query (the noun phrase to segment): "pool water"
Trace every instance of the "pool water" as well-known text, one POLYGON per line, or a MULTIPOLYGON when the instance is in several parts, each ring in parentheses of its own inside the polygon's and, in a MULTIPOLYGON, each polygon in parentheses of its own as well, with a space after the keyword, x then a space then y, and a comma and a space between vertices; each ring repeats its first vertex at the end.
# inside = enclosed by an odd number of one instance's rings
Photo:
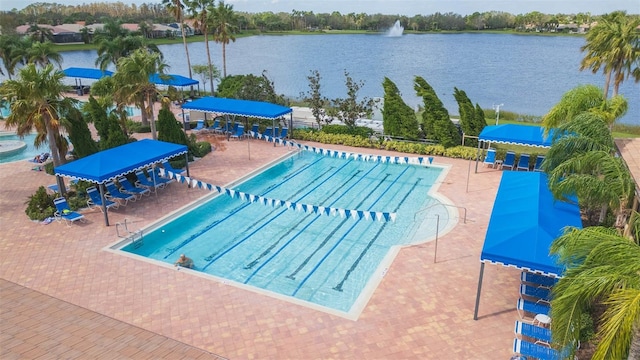
POLYGON ((372 292, 371 287, 375 288, 385 270, 390 264, 388 254, 398 246, 421 242, 435 237, 437 216, 440 229, 453 225, 447 210, 429 191, 443 173, 443 168, 341 159, 305 151, 288 158, 235 187, 237 191, 287 201, 348 209, 397 213, 396 222, 382 222, 301 212, 283 207, 247 202, 221 194, 174 219, 158 225, 143 238, 142 244, 128 244, 121 250, 172 265, 182 253, 194 260, 195 270, 296 301, 346 313, 356 308, 363 308, 372 292))
MULTIPOLYGON (((17 140, 22 141, 26 143, 26 148, 23 150, 15 153, 11 153, 7 155, 2 155, 0 152, 0 163, 4 163, 28 159, 33 159, 35 156, 44 152, 49 152, 50 150, 47 143, 44 144, 38 148, 35 147, 34 142, 36 135, 32 134, 27 135, 23 138, 21 138, 17 135, 13 134, 14 135, 8 134, 10 135, 0 135, 0 141, 17 140)), ((3 126, 1 122, 0 121, 0 126, 3 126)))

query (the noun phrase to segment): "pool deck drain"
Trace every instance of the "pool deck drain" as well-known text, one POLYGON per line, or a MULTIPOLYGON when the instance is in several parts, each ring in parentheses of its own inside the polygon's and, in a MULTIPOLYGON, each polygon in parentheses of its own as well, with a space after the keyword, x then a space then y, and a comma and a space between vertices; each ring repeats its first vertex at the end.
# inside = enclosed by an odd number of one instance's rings
MULTIPOLYGON (((30 350, 62 342, 81 357, 91 353, 82 340, 86 332, 97 334, 108 330, 115 331, 127 325, 151 335, 157 335, 204 352, 191 358, 215 358, 215 354, 228 358, 356 358, 493 359, 511 356, 518 278, 518 270, 491 266, 486 268, 478 322, 472 319, 479 268, 479 257, 501 171, 480 167, 480 173, 471 173, 466 193, 469 161, 435 158, 435 163, 453 165, 438 190, 456 205, 466 207, 468 212, 467 224, 460 223, 439 240, 437 258, 434 264, 434 242, 401 248, 357 321, 350 320, 165 267, 102 250, 117 239, 115 226, 105 228, 100 211, 83 211, 88 223, 68 227, 60 223, 42 225, 29 221, 24 214, 24 202, 41 185, 54 184, 54 178, 42 172, 33 172, 28 161, 0 164, 0 221, 2 225, 0 279, 4 280, 0 296, 3 325, 0 343, 3 358, 21 358, 30 350), (45 295, 115 322, 96 322, 96 326, 40 338, 37 320, 32 326, 17 326, 35 314, 49 314, 74 319, 73 307, 38 307, 32 303, 17 307, 5 303, 17 293, 36 298, 45 295), (19 348, 22 357, 5 351, 19 348)), ((228 142, 226 151, 213 153, 190 166, 193 175, 202 180, 222 186, 287 153, 287 149, 252 140, 250 151, 244 141, 228 142)), ((142 228, 171 212, 206 195, 206 191, 173 184, 166 189, 110 213, 113 223, 129 220, 137 228, 142 228)), ((120 341, 134 348, 147 336, 140 333, 120 337, 120 341)), ((334 149, 361 152, 365 150, 330 145, 334 149)), ((372 153, 399 156, 394 153, 371 150, 372 153)), ((133 350, 123 358, 139 358, 133 350)), ((114 355, 106 352, 104 358, 114 355)))

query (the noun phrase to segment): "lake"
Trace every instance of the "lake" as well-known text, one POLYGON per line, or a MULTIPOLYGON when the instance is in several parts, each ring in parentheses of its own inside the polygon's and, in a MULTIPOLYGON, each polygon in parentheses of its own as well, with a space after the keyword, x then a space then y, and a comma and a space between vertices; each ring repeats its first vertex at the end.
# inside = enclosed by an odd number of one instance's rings
MULTIPOLYGON (((580 50, 585 41, 582 37, 462 33, 458 34, 406 34, 400 37, 387 37, 383 35, 308 35, 256 36, 241 38, 227 46, 227 71, 230 75, 252 73, 258 75, 265 70, 269 78, 274 81, 277 92, 290 97, 299 97, 300 93, 308 90, 307 77, 312 70, 319 70, 321 77, 321 92, 329 98, 346 97, 344 70, 348 71, 353 78, 366 82, 359 94, 363 96, 383 97, 382 82, 385 76, 394 81, 400 90, 406 103, 413 107, 421 103, 413 89, 413 77, 419 75, 432 85, 451 114, 458 114, 457 104, 452 96, 454 87, 465 91, 473 103, 478 103, 485 109, 501 103, 501 111, 506 111, 541 116, 560 100, 562 94, 580 84, 593 84, 603 87, 604 75, 578 70, 583 54, 580 50)), ((640 126, 640 85, 627 78, 619 91, 629 100, 629 111, 621 122, 640 126)), ((189 75, 182 44, 159 46, 170 66, 169 73, 189 75)), ((63 67, 86 67, 95 64, 96 51, 63 52, 63 67)), ((204 43, 190 43, 189 47, 192 64, 207 64, 204 43)), ((222 70, 221 45, 211 42, 212 62, 222 70)))

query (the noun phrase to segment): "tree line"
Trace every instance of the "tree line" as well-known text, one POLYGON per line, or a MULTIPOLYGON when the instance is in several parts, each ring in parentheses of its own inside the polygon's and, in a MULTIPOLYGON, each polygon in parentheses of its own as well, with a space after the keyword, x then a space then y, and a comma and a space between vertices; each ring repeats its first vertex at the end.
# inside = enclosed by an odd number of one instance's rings
MULTIPOLYGON (((546 14, 536 11, 523 14, 515 14, 499 11, 476 12, 469 15, 462 15, 452 12, 413 15, 373 14, 351 12, 346 14, 336 11, 329 13, 321 13, 292 9, 291 12, 273 12, 269 11, 254 13, 238 12, 238 26, 240 30, 279 31, 345 30, 368 31, 382 31, 389 28, 398 20, 406 30, 417 31, 511 30, 520 31, 557 31, 560 24, 590 25, 599 20, 600 16, 594 16, 587 12, 580 12, 573 14, 546 14)), ((87 24, 102 23, 112 20, 118 20, 128 23, 139 23, 144 22, 169 23, 176 20, 164 1, 160 3, 126 4, 121 2, 111 3, 97 2, 79 5, 67 5, 52 3, 37 3, 29 5, 20 10, 15 9, 0 13, 0 22, 4 33, 22 24, 42 24, 55 25, 82 21, 87 24)))

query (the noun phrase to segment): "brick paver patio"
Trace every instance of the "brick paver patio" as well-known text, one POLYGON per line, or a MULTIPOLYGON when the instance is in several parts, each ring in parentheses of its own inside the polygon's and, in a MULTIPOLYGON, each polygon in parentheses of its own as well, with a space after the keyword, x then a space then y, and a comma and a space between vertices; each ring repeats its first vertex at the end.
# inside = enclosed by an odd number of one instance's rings
MULTIPOLYGON (((89 221, 83 224, 70 226, 55 222, 45 226, 31 221, 24 215, 25 203, 38 187, 54 183, 53 176, 31 170, 31 162, 0 163, 0 249, 3 261, 0 266, 1 332, 0 358, 214 358, 218 356, 234 359, 387 358, 454 359, 505 359, 512 355, 513 328, 519 271, 495 266, 486 266, 478 321, 472 320, 479 270, 479 257, 501 172, 480 166, 477 175, 468 161, 436 157, 434 163, 451 166, 438 191, 457 205, 467 209, 467 224, 460 221, 454 229, 438 239, 437 262, 433 263, 434 241, 402 248, 358 319, 353 321, 173 268, 160 266, 105 250, 107 246, 118 240, 115 226, 106 227, 98 210, 82 211, 89 221)), ((191 164, 191 176, 215 184, 224 185, 288 153, 289 149, 253 140, 250 145, 250 160, 246 141, 229 142, 225 151, 217 151, 191 164)), ((166 190, 109 213, 112 224, 128 220, 136 230, 208 194, 204 190, 190 189, 180 184, 171 184, 166 190)), ((388 152, 320 145, 334 149, 395 155, 388 152)))

